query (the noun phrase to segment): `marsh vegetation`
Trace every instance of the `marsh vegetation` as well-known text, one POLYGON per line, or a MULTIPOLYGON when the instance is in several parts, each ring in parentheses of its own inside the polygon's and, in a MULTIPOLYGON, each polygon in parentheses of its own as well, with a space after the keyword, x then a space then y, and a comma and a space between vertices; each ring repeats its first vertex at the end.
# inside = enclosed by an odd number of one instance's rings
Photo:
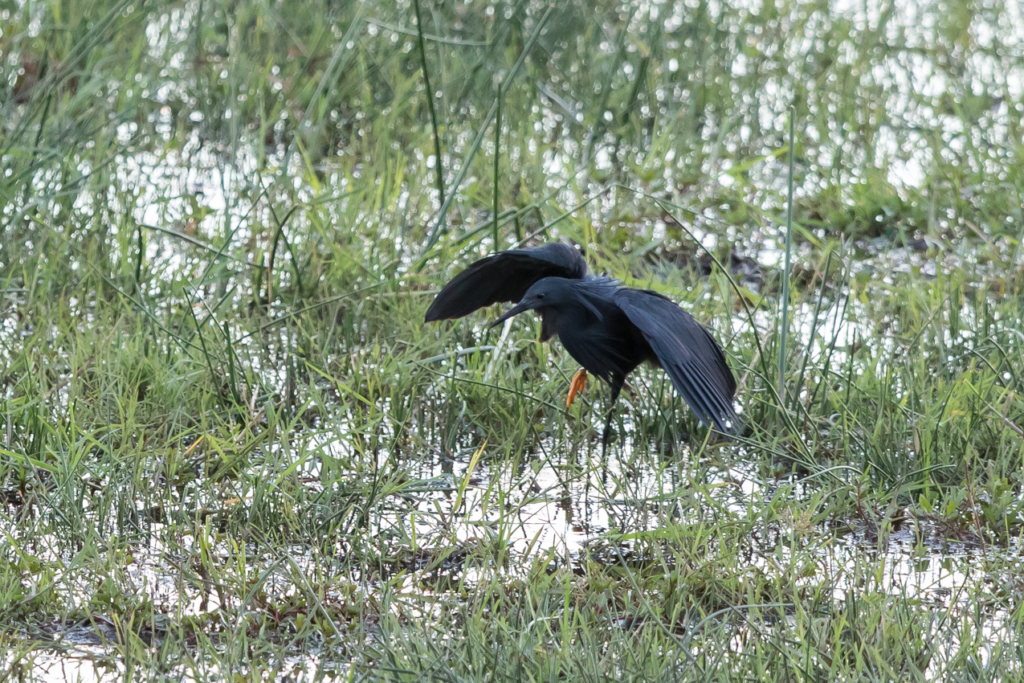
POLYGON ((0 680, 424 680, 1008 680, 1022 678, 1024 482, 1024 253, 1024 12, 1014 0, 567 2, 155 0, 0 0, 0 680), (568 410, 563 393, 577 366, 559 346, 539 343, 535 319, 487 332, 498 310, 437 326, 421 322, 434 291, 463 266, 492 250, 556 239, 581 244, 592 269, 669 296, 715 332, 737 377, 743 434, 729 441, 708 435, 657 370, 637 370, 619 403, 608 460, 599 457, 607 390, 595 384, 568 410), (791 105, 796 128, 794 234, 788 340, 780 344, 779 305, 791 105))

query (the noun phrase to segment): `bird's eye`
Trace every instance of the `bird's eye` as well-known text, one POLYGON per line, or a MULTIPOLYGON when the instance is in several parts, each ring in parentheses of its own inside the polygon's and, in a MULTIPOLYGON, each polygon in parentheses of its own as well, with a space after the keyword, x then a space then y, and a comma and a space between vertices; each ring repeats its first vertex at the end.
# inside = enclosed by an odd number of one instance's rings
POLYGON ((537 299, 543 299, 545 298, 545 294, 543 293, 538 293, 536 296, 537 299))

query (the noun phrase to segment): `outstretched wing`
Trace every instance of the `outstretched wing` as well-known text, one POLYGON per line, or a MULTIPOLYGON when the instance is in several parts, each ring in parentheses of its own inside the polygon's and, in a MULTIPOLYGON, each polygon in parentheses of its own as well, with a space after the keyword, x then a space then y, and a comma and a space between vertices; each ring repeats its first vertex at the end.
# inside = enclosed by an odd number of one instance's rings
POLYGON ((738 425, 732 402, 736 387, 735 379, 727 365, 723 352, 707 330, 676 304, 657 293, 645 290, 619 289, 614 296, 614 301, 630 320, 644 335, 673 384, 704 425, 713 423, 720 431, 729 432, 738 425))
POLYGON ((583 279, 586 275, 586 262, 578 250, 571 246, 559 243, 551 243, 538 247, 506 251, 478 260, 456 276, 439 292, 426 313, 426 322, 463 317, 480 308, 501 302, 519 302, 531 285, 543 278, 553 276, 574 279, 583 279))

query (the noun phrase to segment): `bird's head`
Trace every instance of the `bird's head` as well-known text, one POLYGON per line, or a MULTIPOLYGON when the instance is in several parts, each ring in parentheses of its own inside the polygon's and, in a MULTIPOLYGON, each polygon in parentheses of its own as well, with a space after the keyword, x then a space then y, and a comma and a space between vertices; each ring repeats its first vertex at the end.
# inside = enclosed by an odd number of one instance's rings
POLYGON ((546 310, 557 311, 575 307, 592 312, 596 317, 601 318, 601 314, 581 288, 585 281, 556 277, 547 277, 538 281, 528 289, 519 303, 496 320, 490 327, 498 326, 510 318, 528 310, 537 310, 542 312, 546 310))

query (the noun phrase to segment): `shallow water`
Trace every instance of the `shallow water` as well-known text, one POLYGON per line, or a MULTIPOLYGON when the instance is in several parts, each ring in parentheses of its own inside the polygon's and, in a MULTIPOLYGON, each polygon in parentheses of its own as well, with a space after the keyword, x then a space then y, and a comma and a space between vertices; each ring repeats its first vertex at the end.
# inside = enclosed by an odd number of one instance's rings
MULTIPOLYGON (((798 479, 765 481, 745 467, 710 464, 700 475, 700 491, 688 486, 696 468, 685 453, 661 463, 624 462, 613 454, 600 476, 545 455, 543 446, 533 461, 518 468, 502 462, 471 466, 473 450, 453 459, 438 459, 411 474, 422 478, 379 517, 376 536, 416 534, 417 542, 402 565, 394 568, 406 576, 391 587, 407 614, 426 618, 485 576, 504 573, 509 578, 521 575, 534 557, 550 557, 552 570, 559 565, 580 569, 588 562, 642 566, 647 561, 632 552, 630 537, 670 525, 699 524, 706 514, 745 516, 754 512, 782 485, 792 485, 792 495, 805 495, 798 479), (479 538, 497 534, 505 538, 508 554, 504 567, 467 565, 458 547, 471 547, 479 538), (461 489, 462 506, 452 514, 461 489), (446 549, 456 551, 441 561, 446 549)), ((805 527, 795 520, 790 528, 776 528, 751 541, 751 565, 768 575, 791 570, 794 546, 800 548, 800 562, 815 568, 803 581, 806 585, 829 584, 839 605, 869 575, 877 590, 899 600, 925 603, 954 621, 977 610, 976 593, 965 587, 988 580, 992 565, 1011 572, 1024 568, 1015 545, 1001 549, 942 538, 924 521, 907 520, 882 538, 870 528, 805 527)), ((31 668, 38 681, 118 681, 126 670, 116 645, 124 639, 117 624, 98 614, 91 623, 51 624, 32 634, 31 668)), ((182 618, 217 614, 222 608, 215 589, 181 578, 181 557, 158 542, 164 525, 152 524, 150 544, 133 548, 123 570, 133 591, 151 598, 158 610, 182 618)), ((330 568, 331 561, 312 557, 306 545, 276 550, 273 559, 254 551, 251 572, 263 575, 261 589, 281 602, 302 588, 295 571, 313 574, 330 568)), ((315 680, 318 675, 345 675, 349 662, 317 651, 265 664, 292 680, 315 680)), ((993 643, 1009 627, 1004 609, 991 609, 983 621, 993 643)), ((376 590, 373 578, 352 577, 354 594, 371 594, 376 590)), ((210 549, 226 562, 236 562, 238 550, 224 543, 210 549)), ((163 632, 144 629, 137 636, 158 647, 165 640, 163 632)), ((183 680, 193 680, 195 672, 182 671, 183 680)), ((176 538, 176 544, 190 545, 188 538, 176 538)), ((201 676, 218 676, 214 670, 205 670, 201 676)), ((621 616, 624 627, 633 617, 621 616)))

